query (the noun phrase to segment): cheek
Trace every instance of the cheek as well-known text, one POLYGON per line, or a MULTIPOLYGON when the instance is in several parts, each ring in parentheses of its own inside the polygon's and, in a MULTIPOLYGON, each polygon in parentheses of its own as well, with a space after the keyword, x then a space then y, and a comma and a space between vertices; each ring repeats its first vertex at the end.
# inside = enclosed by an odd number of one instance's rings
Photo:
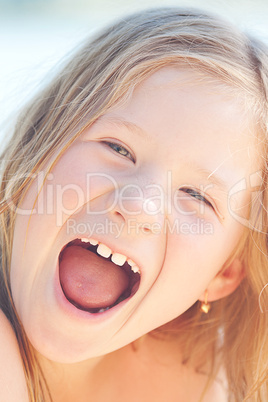
POLYGON ((163 270, 162 275, 163 282, 167 284, 166 289, 167 293, 176 295, 178 289, 190 303, 188 307, 198 299, 206 286, 214 277, 223 266, 230 256, 240 240, 243 233, 243 227, 234 221, 227 224, 225 228, 219 224, 211 225, 209 234, 205 232, 205 225, 203 233, 195 233, 172 235, 169 239, 169 247, 166 254, 165 265, 166 269, 163 270))
POLYGON ((106 192, 114 191, 116 184, 112 176, 102 173, 94 159, 89 157, 90 165, 84 154, 78 159, 79 152, 75 147, 63 156, 58 163, 47 176, 44 172, 40 172, 20 203, 17 215, 21 221, 20 225, 26 228, 29 223, 32 231, 35 227, 37 232, 41 227, 53 232, 56 227, 60 228, 70 216, 75 214, 80 211, 83 206, 106 192))
POLYGON ((219 233, 210 235, 200 234, 193 235, 173 234, 168 235, 168 246, 164 262, 159 275, 153 286, 150 290, 148 301, 145 300, 144 307, 148 314, 144 314, 145 319, 144 324, 148 330, 163 325, 179 316, 191 307, 203 293, 209 283, 223 266, 231 251, 231 245, 228 250, 224 248, 223 244, 227 237, 227 233, 221 233, 219 229, 219 233))
MULTIPOLYGON (((84 144, 78 142, 64 155, 53 169, 42 187, 38 197, 39 209, 43 213, 53 218, 57 226, 61 226, 70 216, 77 213, 84 206, 91 201, 108 192, 115 192, 118 186, 110 167, 105 165, 94 146, 88 151, 84 144)), ((36 195, 40 189, 36 189, 35 191, 36 195)), ((89 206, 86 211, 91 211, 89 206)))
POLYGON ((41 261, 46 257, 46 253, 51 250, 57 241, 57 237, 68 219, 76 214, 85 220, 89 209, 83 207, 100 195, 114 190, 114 184, 110 177, 100 173, 93 156, 91 167, 84 156, 80 158, 80 164, 77 163, 79 153, 76 146, 72 148, 60 160, 46 178, 45 172, 40 172, 35 179, 27 192, 22 199, 16 211, 17 212, 14 232, 11 268, 11 280, 13 293, 18 305, 23 304, 23 294, 30 292, 31 284, 34 280, 35 273, 41 261))

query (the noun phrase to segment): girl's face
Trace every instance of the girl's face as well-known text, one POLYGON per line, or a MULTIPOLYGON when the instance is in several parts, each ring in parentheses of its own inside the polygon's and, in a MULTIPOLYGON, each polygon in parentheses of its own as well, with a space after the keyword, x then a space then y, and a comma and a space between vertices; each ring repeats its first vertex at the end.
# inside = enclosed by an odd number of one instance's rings
POLYGON ((123 106, 115 108, 100 118, 76 140, 61 157, 42 187, 43 175, 39 175, 21 203, 15 227, 11 272, 12 293, 16 307, 30 341, 41 354, 52 360, 62 362, 76 362, 107 353, 119 348, 180 315, 197 301, 237 246, 244 229, 240 218, 247 218, 251 190, 239 185, 249 179, 256 170, 253 131, 239 103, 214 83, 198 79, 197 73, 167 66, 153 74, 136 88, 130 100, 123 106), (80 238, 91 238, 105 245, 114 253, 119 253, 134 261, 141 273, 131 274, 127 263, 123 268, 96 254, 94 245, 89 252, 83 242, 78 240, 60 254, 66 244, 80 238), (112 308, 102 311, 115 300, 129 286, 129 297, 112 308), (95 307, 95 313, 83 310, 95 307), (38 201, 34 203, 39 192, 38 201))

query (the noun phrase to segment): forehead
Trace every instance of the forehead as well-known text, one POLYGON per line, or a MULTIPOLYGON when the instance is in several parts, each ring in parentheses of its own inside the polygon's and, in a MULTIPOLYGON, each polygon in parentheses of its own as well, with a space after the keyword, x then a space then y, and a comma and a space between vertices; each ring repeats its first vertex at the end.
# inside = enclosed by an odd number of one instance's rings
POLYGON ((162 149, 166 148, 170 160, 176 149, 180 155, 180 149, 187 154, 188 158, 197 160, 205 155, 210 161, 212 167, 229 159, 241 164, 257 164, 256 130, 253 117, 245 109, 245 96, 241 93, 239 97, 238 89, 229 86, 218 79, 195 69, 169 66, 162 68, 138 85, 129 101, 123 106, 114 109, 102 119, 115 123, 119 119, 136 124, 147 134, 152 146, 162 144, 162 149))

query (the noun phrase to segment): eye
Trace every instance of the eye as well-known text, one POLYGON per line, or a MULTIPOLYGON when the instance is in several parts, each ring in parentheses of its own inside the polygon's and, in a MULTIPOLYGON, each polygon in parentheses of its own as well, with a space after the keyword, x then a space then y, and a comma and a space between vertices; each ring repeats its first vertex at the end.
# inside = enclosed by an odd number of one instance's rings
POLYGON ((182 191, 188 194, 192 197, 201 202, 207 205, 213 209, 215 209, 214 208, 211 202, 208 201, 201 193, 196 190, 192 188, 188 188, 182 187, 184 188, 180 188, 180 191, 182 191))
POLYGON ((135 163, 135 160, 131 153, 124 147, 123 146, 119 144, 106 141, 103 141, 103 143, 104 143, 112 149, 117 153, 128 158, 133 162, 135 163))

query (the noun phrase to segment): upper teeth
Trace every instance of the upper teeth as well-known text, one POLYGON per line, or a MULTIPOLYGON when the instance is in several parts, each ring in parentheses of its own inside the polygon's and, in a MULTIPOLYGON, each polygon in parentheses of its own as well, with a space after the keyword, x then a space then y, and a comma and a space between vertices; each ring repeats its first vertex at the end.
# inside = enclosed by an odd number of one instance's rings
POLYGON ((105 245, 101 243, 100 243, 97 248, 97 253, 102 256, 106 258, 110 257, 111 253, 112 253, 111 249, 105 245))
POLYGON ((140 271, 137 265, 132 260, 127 258, 125 255, 117 253, 112 253, 112 251, 108 246, 93 239, 89 238, 81 238, 82 243, 83 242, 87 242, 93 245, 98 245, 97 249, 97 253, 102 256, 106 258, 109 258, 112 254, 111 261, 117 265, 121 266, 127 261, 130 266, 132 271, 135 273, 140 273, 140 271))
POLYGON ((118 253, 114 253, 111 258, 112 262, 113 262, 118 265, 121 266, 126 262, 127 258, 127 257, 123 255, 118 253))

